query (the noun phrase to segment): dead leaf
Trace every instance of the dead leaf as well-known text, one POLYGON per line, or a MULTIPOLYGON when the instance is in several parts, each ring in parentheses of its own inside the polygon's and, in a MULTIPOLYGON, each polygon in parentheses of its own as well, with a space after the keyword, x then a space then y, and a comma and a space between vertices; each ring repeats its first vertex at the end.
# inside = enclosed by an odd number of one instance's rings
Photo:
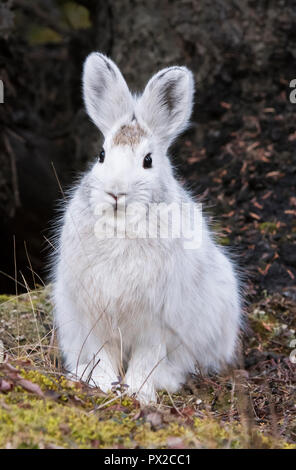
POLYGON ((226 109, 231 109, 232 105, 232 104, 222 101, 220 102, 220 106, 226 109))
POLYGON ((0 390, 1 392, 5 392, 9 391, 13 388, 13 384, 12 384, 4 379, 0 379, 0 390))
POLYGON ((181 439, 183 438, 177 437, 172 436, 167 438, 167 446, 170 448, 179 449, 183 449, 185 448, 184 441, 181 439))
POLYGON ((273 177, 280 178, 284 176, 284 173, 282 173, 279 171, 272 171, 268 173, 267 172, 266 177, 273 177))
POLYGON ((251 145, 247 147, 246 151, 249 152, 256 148, 260 145, 260 141, 259 143, 258 141, 251 144, 251 145))
POLYGON ((257 220, 260 220, 260 216, 258 214, 251 212, 249 213, 251 217, 257 220))
POLYGON ((188 406, 181 410, 182 415, 187 418, 192 419, 192 416, 195 415, 195 410, 191 407, 188 406))
POLYGON ((131 420, 134 421, 138 420, 139 418, 143 416, 143 411, 141 410, 139 410, 132 418, 131 420))
POLYGON ((292 271, 288 269, 286 270, 289 275, 293 281, 295 278, 294 274, 291 272, 292 271))
POLYGON ((266 323, 263 321, 262 320, 262 324, 265 329, 269 331, 273 331, 272 330, 271 326, 266 323))
POLYGON ((44 394, 38 384, 36 384, 25 379, 21 379, 19 380, 18 380, 17 384, 24 388, 24 389, 41 397, 44 397, 44 394))
POLYGON ((153 413, 149 413, 146 417, 146 421, 150 422, 151 425, 155 427, 161 425, 163 421, 162 415, 160 413, 156 412, 151 412, 153 413))
POLYGON ((292 215, 296 216, 296 210, 285 210, 284 213, 288 215, 292 215))
POLYGON ((253 205, 259 209, 263 209, 263 206, 256 201, 255 202, 254 200, 253 205))

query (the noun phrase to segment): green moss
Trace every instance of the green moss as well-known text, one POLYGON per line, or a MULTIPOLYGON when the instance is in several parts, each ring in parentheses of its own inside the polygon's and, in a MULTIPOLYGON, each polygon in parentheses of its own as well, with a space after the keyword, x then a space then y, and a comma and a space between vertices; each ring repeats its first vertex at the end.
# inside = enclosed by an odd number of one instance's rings
POLYGON ((264 223, 260 223, 259 226, 260 231, 266 234, 273 234, 277 232, 277 226, 276 222, 262 222, 264 223))
POLYGON ((5 409, 0 409, 0 420, 2 424, 0 432, 0 447, 8 447, 19 448, 23 447, 38 448, 52 444, 64 447, 72 447, 91 448, 94 440, 99 447, 106 447, 118 444, 128 445, 130 441, 130 430, 135 424, 123 421, 119 423, 111 419, 104 421, 100 421, 97 415, 91 415, 82 410, 72 407, 65 406, 51 401, 36 400, 33 407, 21 407, 15 404, 11 404, 5 409))
POLYGON ((255 309, 250 316, 250 323, 254 332, 258 334, 262 343, 263 340, 265 346, 275 335, 279 325, 278 321, 271 315, 259 309, 255 309))
MULTIPOLYGON (((193 416, 188 420, 185 414, 170 415, 164 414, 160 424, 155 427, 145 420, 145 416, 135 419, 135 402, 130 397, 122 400, 111 395, 107 397, 101 393, 97 393, 74 382, 72 383, 64 377, 49 376, 33 370, 23 368, 19 371, 26 379, 39 384, 45 394, 45 399, 25 391, 19 385, 12 391, 2 396, 0 400, 0 447, 27 448, 43 448, 55 446, 68 448, 117 447, 126 447, 165 448, 169 446, 172 439, 179 438, 184 447, 221 448, 230 448, 252 447, 251 443, 256 442, 256 447, 272 448, 275 444, 273 439, 263 435, 258 431, 254 431, 251 442, 242 426, 235 421, 231 423, 224 423, 217 419, 205 415, 203 419, 193 416), (55 392, 63 392, 66 401, 62 400, 60 394, 47 396, 48 390, 55 392), (111 402, 106 405, 102 406, 105 401, 111 402)), ((293 445, 281 441, 277 446, 288 448, 293 445)), ((155 408, 154 412, 164 412, 159 408, 155 408)))
POLYGON ((219 237, 218 242, 219 244, 223 246, 227 246, 230 245, 230 238, 228 237, 219 237))
POLYGON ((0 304, 4 302, 6 302, 10 300, 13 300, 14 298, 13 296, 9 296, 4 294, 1 294, 0 297, 0 304))
POLYGON ((13 356, 27 356, 29 351, 36 352, 36 348, 40 351, 43 345, 45 348, 49 343, 52 326, 52 321, 50 297, 49 288, 34 291, 29 294, 22 294, 18 296, 8 296, 2 295, 0 298, 0 337, 7 351, 10 351, 13 356))
POLYGON ((33 24, 32 23, 28 29, 26 37, 27 40, 30 45, 42 45, 52 43, 57 44, 55 43, 60 43, 63 39, 61 35, 50 27, 41 26, 33 24))
POLYGON ((210 447, 240 447, 240 437, 241 433, 238 432, 238 427, 237 423, 227 426, 223 426, 211 419, 204 420, 199 418, 194 418, 194 427, 201 441, 206 440, 209 444, 210 447))
POLYGON ((264 299, 251 307, 250 311, 249 320, 251 326, 254 333, 251 339, 251 344, 254 346, 258 346, 269 351, 275 348, 284 354, 289 354, 289 345, 291 341, 295 336, 296 322, 295 317, 296 307, 286 298, 282 297, 277 294, 272 295, 266 295, 264 299))
MULTIPOLYGON (((157 430, 152 430, 150 423, 143 423, 138 429, 135 434, 134 438, 137 443, 142 447, 147 447, 148 443, 150 448, 162 448, 167 446, 167 442, 169 438, 174 437, 182 437, 188 444, 188 430, 185 429, 184 426, 177 423, 169 423, 165 428, 157 430)), ((189 431, 189 435, 192 433, 189 431)))
POLYGON ((65 3, 62 7, 65 16, 68 24, 70 24, 73 29, 86 29, 91 27, 91 24, 89 12, 87 8, 72 1, 70 1, 65 3))
MULTIPOLYGON (((267 447, 295 448, 295 445, 279 439, 276 443, 267 433, 269 427, 262 428, 255 423, 251 430, 247 429, 236 410, 238 398, 232 391, 230 377, 205 378, 194 381, 175 394, 170 395, 163 391, 159 393, 160 403, 141 410, 138 403, 132 398, 126 396, 119 398, 112 394, 106 395, 98 390, 68 379, 51 359, 46 347, 49 343, 52 322, 49 289, 45 288, 16 297, 12 296, 0 296, 0 336, 9 352, 9 362, 18 369, 20 375, 33 384, 38 384, 45 397, 25 390, 17 380, 12 389, 0 394, 0 447, 31 448, 63 447, 68 448, 98 448, 123 447, 166 448, 178 443, 184 447, 216 448, 267 447), (153 426, 147 416, 150 413, 156 413, 160 415, 159 423, 153 426), (26 337, 23 341, 20 337, 21 333, 26 337)), ((270 347, 273 337, 279 342, 279 333, 285 322, 290 325, 285 330, 285 334, 294 326, 295 316, 288 301, 266 295, 262 301, 251 308, 250 320, 254 330, 255 347, 270 347)), ((0 364, 0 379, 9 380, 9 371, 4 364, 0 364)), ((290 422, 288 438, 292 437, 295 424, 290 422)))

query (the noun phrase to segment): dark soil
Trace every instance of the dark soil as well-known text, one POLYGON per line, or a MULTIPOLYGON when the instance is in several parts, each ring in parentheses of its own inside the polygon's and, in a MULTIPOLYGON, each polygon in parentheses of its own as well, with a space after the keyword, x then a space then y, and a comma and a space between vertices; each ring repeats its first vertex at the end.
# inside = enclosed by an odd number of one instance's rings
POLYGON ((208 110, 206 98, 200 98, 201 103, 197 103, 197 127, 189 133, 182 146, 178 146, 177 153, 182 155, 182 160, 176 158, 178 169, 194 193, 197 194, 213 219, 213 228, 220 232, 222 244, 229 246, 248 284, 248 293, 252 295, 264 289, 274 292, 295 284, 296 268, 296 199, 295 195, 296 175, 296 131, 293 122, 296 110, 295 105, 289 103, 289 92, 288 84, 283 78, 275 76, 274 81, 276 92, 271 97, 268 91, 262 92, 258 103, 255 95, 247 102, 234 92, 226 96, 222 93, 215 97, 215 104, 208 110))
MULTIPOLYGON (((100 50, 111 56, 118 64, 133 89, 141 89, 152 74, 162 67, 174 64, 184 64, 193 70, 196 82, 196 101, 192 127, 172 151, 178 172, 195 194, 199 195, 214 221, 214 229, 224 236, 221 241, 234 255, 245 279, 248 293, 251 297, 263 290, 278 291, 295 284, 296 268, 295 242, 296 232, 296 199, 295 190, 296 152, 295 105, 290 102, 290 81, 296 77, 295 61, 296 39, 296 2, 289 0, 261 2, 229 0, 189 2, 184 0, 173 2, 119 0, 115 2, 81 0, 68 11, 65 0, 53 0, 30 2, 16 1, 1 3, 0 42, 0 77, 5 83, 5 103, 0 105, 0 213, 3 226, 1 233, 1 270, 15 278, 14 237, 16 246, 17 271, 22 271, 29 285, 33 285, 24 240, 35 271, 44 278, 47 258, 45 237, 54 215, 54 207, 60 194, 52 166, 52 161, 63 186, 69 185, 77 174, 98 151, 98 133, 85 114, 81 97, 81 71, 84 58, 91 50, 100 50), (76 7, 84 8, 78 17, 76 7)), ((15 292, 15 281, 2 274, 1 292, 15 292)))

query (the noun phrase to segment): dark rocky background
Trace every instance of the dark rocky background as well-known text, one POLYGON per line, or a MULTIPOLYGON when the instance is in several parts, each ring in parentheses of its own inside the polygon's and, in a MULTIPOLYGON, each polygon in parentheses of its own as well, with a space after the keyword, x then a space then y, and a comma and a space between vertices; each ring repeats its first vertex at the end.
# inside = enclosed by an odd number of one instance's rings
POLYGON ((63 187, 67 187, 99 150, 98 133, 85 114, 81 96, 81 69, 86 55, 93 50, 103 51, 118 63, 132 89, 140 90, 151 75, 160 68, 175 64, 185 64, 193 70, 196 81, 196 102, 192 127, 172 149, 172 157, 181 177, 204 202, 222 243, 230 246, 247 276, 247 291, 252 297, 263 291, 280 291, 293 298, 296 272, 296 196, 295 192, 296 156, 295 104, 290 103, 290 81, 296 77, 296 1, 292 0, 190 0, 119 0, 113 1, 8 0, 0 2, 0 78, 4 81, 5 103, 0 105, 0 150, 1 292, 14 292, 16 274, 19 283, 33 285, 34 281, 30 267, 36 272, 35 281, 46 278, 45 266, 48 231, 59 195, 59 187, 53 170, 54 166, 63 187))
MULTIPOLYGON (((44 442, 41 421, 34 441, 31 427, 25 426, 26 432, 18 433, 18 423, 30 409, 21 392, 13 389, 18 383, 8 361, 24 356, 30 359, 17 365, 32 372, 35 366, 47 375, 50 369, 57 378, 56 352, 50 360, 51 345, 44 357, 52 323, 48 288, 30 291, 29 295, 11 296, 15 291, 22 292, 46 279, 49 231, 58 199, 62 199, 54 168, 63 188, 67 188, 98 152, 100 136, 86 115, 81 98, 81 74, 83 61, 89 52, 100 49, 117 62, 131 87, 140 91, 152 74, 167 65, 184 64, 193 70, 196 82, 196 103, 191 127, 171 150, 172 158, 182 181, 203 201, 219 240, 236 258, 244 277, 248 303, 246 329, 242 337, 242 359, 240 367, 233 375, 195 379, 162 408, 158 404, 153 420, 162 424, 151 427, 155 431, 164 427, 169 412, 172 420, 191 426, 191 416, 203 417, 203 422, 224 423, 232 428, 234 422, 240 422, 242 436, 225 439, 225 431, 219 436, 216 425, 209 428, 209 442, 204 443, 200 426, 193 447, 286 447, 296 439, 295 379, 296 283, 296 133, 295 122, 296 104, 291 103, 291 80, 296 79, 296 0, 76 0, 0 0, 0 79, 4 82, 5 100, 0 106, 0 259, 0 337, 8 351, 7 362, 0 367, 0 393, 11 390, 14 404, 19 403, 20 415, 12 413, 8 396, 4 405, 16 427, 4 427, 2 443, 23 447, 55 448, 44 442), (41 326, 36 339, 36 317, 41 326), (268 441, 262 433, 268 433, 275 441, 268 441), (40 331, 46 344, 40 345, 40 331)), ((58 384, 58 393, 47 395, 51 400, 60 400, 67 408, 73 400, 76 408, 82 404, 90 417, 89 407, 83 394, 78 402, 58 384)), ((128 411, 121 402, 98 412, 101 424, 118 410, 134 420, 135 402, 128 411)), ((119 434, 126 428, 121 424, 115 440, 103 442, 98 424, 99 441, 93 439, 88 445, 93 447, 122 445, 119 434)), ((60 429, 65 437, 62 445, 71 446, 68 423, 60 429)), ((47 387, 54 380, 34 375, 26 375, 47 387)), ((160 446, 186 447, 185 439, 178 440, 160 446)), ((25 383, 31 392, 40 390, 27 379, 25 383)), ((31 412, 41 419, 43 415, 33 408, 31 412)), ((140 444, 132 440, 132 447, 140 444)))

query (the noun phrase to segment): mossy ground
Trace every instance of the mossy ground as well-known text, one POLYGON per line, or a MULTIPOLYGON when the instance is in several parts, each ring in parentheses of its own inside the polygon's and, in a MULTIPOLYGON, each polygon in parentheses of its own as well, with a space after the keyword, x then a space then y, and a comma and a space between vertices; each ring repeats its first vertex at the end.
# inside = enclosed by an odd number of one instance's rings
POLYGON ((0 296, 0 338, 4 346, 0 368, 0 448, 192 448, 296 448, 295 365, 289 358, 296 328, 296 303, 289 297, 277 294, 263 297, 258 303, 249 306, 249 330, 244 338, 245 368, 235 370, 222 377, 192 377, 179 393, 172 396, 160 391, 158 404, 142 408, 135 399, 113 393, 106 395, 99 390, 67 378, 62 369, 58 351, 52 332, 51 306, 47 289, 41 289, 17 296, 0 296))

